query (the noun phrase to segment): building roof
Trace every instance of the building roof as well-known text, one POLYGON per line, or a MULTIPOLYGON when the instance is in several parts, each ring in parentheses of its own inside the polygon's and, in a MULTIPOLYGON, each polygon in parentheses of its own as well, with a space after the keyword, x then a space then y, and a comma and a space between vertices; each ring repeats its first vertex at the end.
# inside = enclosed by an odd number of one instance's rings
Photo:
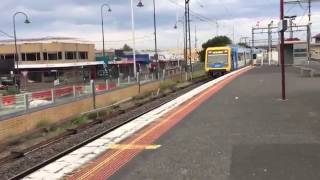
POLYGON ((318 35, 313 36, 313 38, 320 38, 320 33, 316 34, 318 35))
POLYGON ((74 67, 91 66, 99 65, 103 65, 105 63, 102 61, 93 61, 91 62, 88 61, 84 62, 79 62, 67 63, 63 63, 45 64, 19 64, 19 69, 33 69, 54 68, 61 68, 74 67))
MULTIPOLYGON (((21 39, 17 39, 17 43, 19 44, 36 43, 52 43, 56 42, 65 43, 80 43, 89 44, 93 44, 92 42, 81 40, 77 38, 69 37, 55 37, 47 36, 49 37, 37 38, 33 38, 21 39)), ((13 44, 14 42, 14 40, 12 39, 8 39, 6 40, 0 40, 0 44, 13 44)))
POLYGON ((298 41, 291 40, 289 41, 285 41, 285 44, 306 44, 307 42, 306 41, 296 40, 298 41))

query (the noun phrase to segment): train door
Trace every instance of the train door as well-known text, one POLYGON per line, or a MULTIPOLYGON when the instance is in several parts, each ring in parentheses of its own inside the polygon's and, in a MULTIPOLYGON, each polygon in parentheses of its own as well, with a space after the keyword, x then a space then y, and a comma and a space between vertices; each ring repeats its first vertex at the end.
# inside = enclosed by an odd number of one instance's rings
POLYGON ((232 49, 232 70, 234 70, 238 69, 238 53, 236 49, 232 49))

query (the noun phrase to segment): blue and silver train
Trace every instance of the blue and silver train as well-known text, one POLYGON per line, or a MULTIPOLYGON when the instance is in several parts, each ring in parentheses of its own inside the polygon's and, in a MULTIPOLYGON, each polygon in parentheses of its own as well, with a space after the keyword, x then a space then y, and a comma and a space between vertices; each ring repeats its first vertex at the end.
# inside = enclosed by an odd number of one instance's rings
POLYGON ((205 70, 209 75, 213 76, 222 75, 235 70, 242 68, 251 63, 251 57, 252 59, 251 50, 252 49, 235 46, 227 46, 225 47, 211 47, 207 48, 206 52, 205 65, 205 70))

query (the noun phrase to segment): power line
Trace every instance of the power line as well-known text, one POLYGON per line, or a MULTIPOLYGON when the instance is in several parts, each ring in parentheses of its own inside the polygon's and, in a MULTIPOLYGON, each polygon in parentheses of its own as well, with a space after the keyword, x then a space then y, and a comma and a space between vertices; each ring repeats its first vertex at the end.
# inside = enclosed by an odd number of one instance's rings
MULTIPOLYGON (((190 9, 190 14, 194 17, 195 17, 201 21, 215 24, 217 23, 217 20, 213 20, 205 16, 193 11, 190 9)), ((179 5, 176 1, 172 0, 167 0, 170 2, 174 4, 179 7, 184 9, 184 6, 180 4, 179 5)))
MULTIPOLYGON (((143 36, 135 38, 137 40, 150 39, 154 35, 145 35, 147 36, 143 36)), ((104 41, 107 42, 112 42, 110 43, 115 42, 125 42, 130 41, 133 39, 131 38, 127 39, 118 40, 110 41, 104 41)), ((95 42, 103 42, 101 41, 92 41, 95 42)))

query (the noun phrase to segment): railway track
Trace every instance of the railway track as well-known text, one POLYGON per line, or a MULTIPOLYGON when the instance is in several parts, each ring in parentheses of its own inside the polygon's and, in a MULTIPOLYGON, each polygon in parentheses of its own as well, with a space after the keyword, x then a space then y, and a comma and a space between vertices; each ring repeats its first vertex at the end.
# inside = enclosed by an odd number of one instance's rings
MULTIPOLYGON (((48 157, 44 156, 40 161, 36 163, 31 167, 25 168, 21 171, 17 170, 15 173, 15 170, 8 174, 4 174, 7 175, 1 177, 8 177, 4 179, 10 179, 14 180, 16 179, 20 179, 57 160, 64 156, 97 139, 126 124, 139 117, 157 108, 169 102, 188 91, 210 80, 204 78, 200 79, 194 80, 196 82, 191 85, 182 89, 176 89, 173 93, 166 96, 163 96, 157 99, 153 99, 149 102, 143 105, 149 108, 140 107, 140 108, 144 110, 138 110, 138 113, 135 113, 124 120, 122 120, 97 134, 89 136, 89 138, 84 139, 79 143, 75 144, 72 146, 58 153, 48 157), (148 104, 153 104, 151 105, 148 107, 148 104)), ((77 129, 69 130, 64 134, 60 136, 47 141, 48 142, 41 143, 31 148, 29 148, 22 152, 17 153, 14 158, 27 158, 29 154, 39 151, 54 145, 60 141, 62 141, 73 135, 77 135, 81 131, 85 132, 87 129, 92 127, 98 124, 102 124, 105 120, 99 119, 91 123, 77 129)), ((127 112, 121 111, 111 116, 113 117, 108 117, 108 119, 128 112, 130 115, 131 108, 125 111, 127 112)), ((0 178, 1 176, 1 169, 0 167, 0 178)), ((32 154, 29 158, 32 158, 32 154)), ((12 168, 15 169, 15 166, 12 168)))

